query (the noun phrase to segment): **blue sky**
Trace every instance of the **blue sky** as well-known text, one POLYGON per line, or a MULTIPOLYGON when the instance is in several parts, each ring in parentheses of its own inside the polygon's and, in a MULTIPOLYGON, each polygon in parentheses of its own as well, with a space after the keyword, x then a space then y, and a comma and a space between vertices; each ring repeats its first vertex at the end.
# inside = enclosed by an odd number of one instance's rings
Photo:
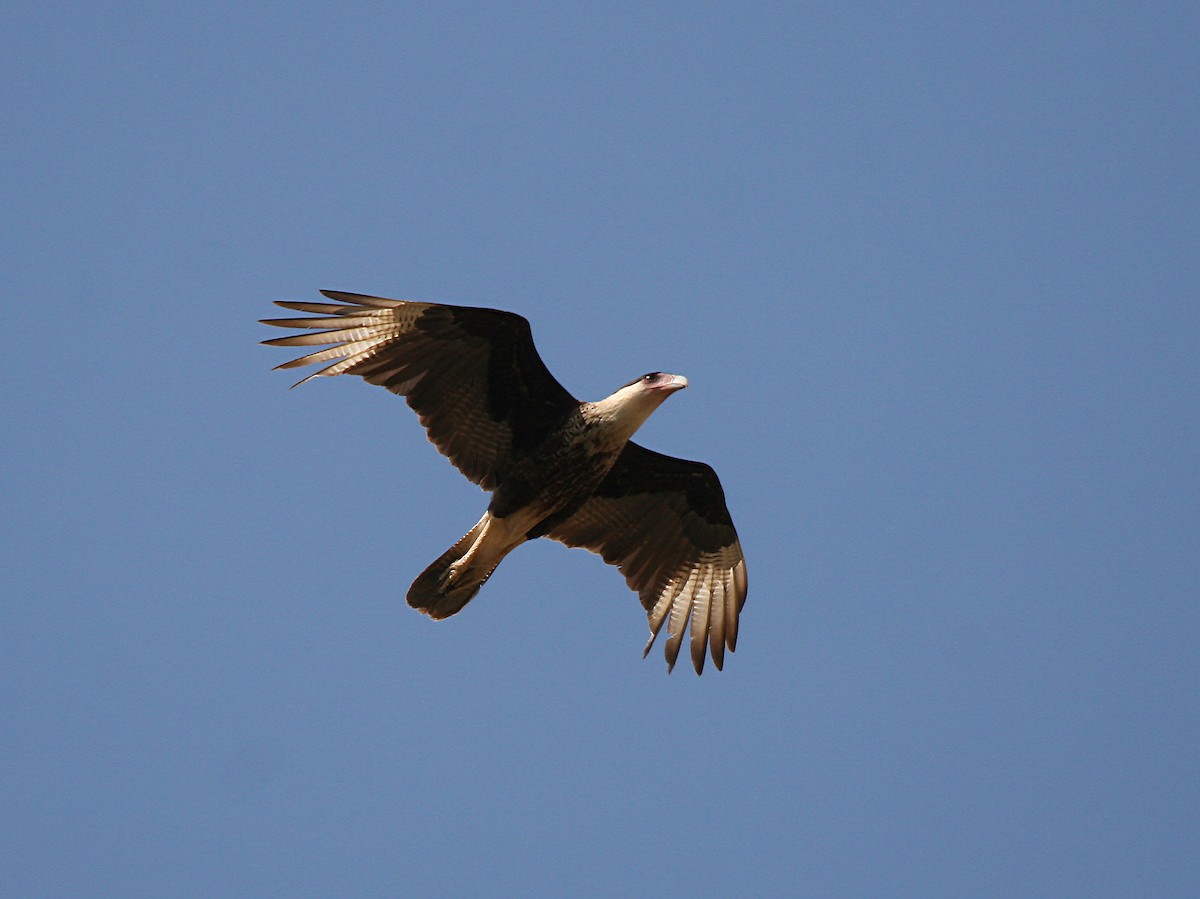
POLYGON ((2 268, 7 283, 0 628, 0 864, 11 895, 1185 896, 1199 880, 1198 808, 1200 180, 1200 12, 1186 3, 840 4, 77 4, 20 3, 7 15, 2 268), (750 587, 738 652, 702 678, 640 657, 646 621, 617 572, 584 552, 541 541, 513 554, 463 615, 434 624, 403 604, 409 581, 477 519, 487 500, 436 453, 402 401, 352 378, 288 388, 282 352, 258 346, 273 299, 315 299, 318 287, 510 309, 528 316, 546 363, 573 394, 596 399, 648 369, 683 372, 692 381, 639 434, 648 447, 709 462, 719 471, 749 559, 750 587))

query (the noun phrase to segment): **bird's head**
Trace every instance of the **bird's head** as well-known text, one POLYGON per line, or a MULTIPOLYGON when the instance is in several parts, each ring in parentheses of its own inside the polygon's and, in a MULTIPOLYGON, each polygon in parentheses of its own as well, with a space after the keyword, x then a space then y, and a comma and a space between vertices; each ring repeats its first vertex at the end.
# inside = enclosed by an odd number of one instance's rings
POLYGON ((656 402, 660 402, 672 393, 689 385, 685 376, 661 372, 650 372, 636 379, 623 387, 617 394, 627 390, 659 398, 656 402))
POLYGON ((613 423, 627 439, 640 427, 654 410, 671 394, 688 386, 688 381, 684 376, 660 372, 650 372, 628 383, 608 397, 592 405, 595 414, 613 423))

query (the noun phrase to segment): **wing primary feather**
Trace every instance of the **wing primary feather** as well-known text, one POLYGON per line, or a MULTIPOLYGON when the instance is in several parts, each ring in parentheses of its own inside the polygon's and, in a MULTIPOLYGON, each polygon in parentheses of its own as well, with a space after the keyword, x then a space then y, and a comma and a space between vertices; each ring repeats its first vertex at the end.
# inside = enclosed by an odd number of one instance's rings
POLYGON ((670 581, 665 585, 648 617, 651 635, 643 651, 643 659, 647 656, 661 630, 663 624, 676 599, 687 585, 687 578, 682 578, 676 584, 670 581))
POLYGON ((363 340, 371 340, 378 341, 387 339, 390 335, 380 333, 379 327, 352 327, 308 333, 295 334, 261 341, 264 345, 277 346, 302 346, 338 344, 344 345, 363 340))
POLYGON ((681 644, 687 628, 687 622, 691 607, 691 597, 696 588, 696 580, 699 569, 695 568, 688 573, 683 590, 681 590, 672 604, 668 622, 669 637, 664 649, 668 664, 668 672, 672 671, 676 662, 681 644))
POLYGON ((701 579, 692 595, 691 604, 691 634, 690 647, 693 666, 698 676, 702 674, 706 658, 711 597, 711 585, 714 572, 711 567, 705 566, 701 571, 701 579))
POLYGON ((328 315, 340 315, 348 312, 350 308, 343 305, 297 301, 288 301, 278 300, 274 303, 283 308, 308 313, 328 315))
POLYGON ((363 310, 351 307, 345 307, 345 314, 332 314, 317 318, 275 318, 259 320, 261 323, 279 327, 292 327, 310 329, 340 329, 357 325, 361 325, 376 328, 386 328, 394 319, 394 312, 390 310, 363 310))
POLYGON ((660 598, 649 616, 650 636, 643 650, 643 658, 646 658, 654 644, 666 617, 666 611, 670 608, 671 600, 669 594, 664 593, 660 598))
POLYGON ((745 562, 740 559, 740 548, 735 544, 739 558, 733 568, 732 572, 734 587, 734 596, 726 602, 726 644, 730 651, 735 651, 738 635, 739 613, 744 604, 747 593, 747 579, 745 562))
POLYGON ((308 354, 289 361, 276 366, 276 370, 294 368, 326 361, 332 359, 341 358, 350 364, 355 364, 363 358, 364 351, 368 353, 379 346, 380 342, 376 337, 342 344, 308 354))
POLYGON ((715 665, 718 671, 723 670, 725 644, 724 640, 725 632, 725 606, 728 594, 728 584, 729 572, 722 569, 714 573, 713 585, 709 618, 709 650, 715 665))
MULTIPOLYGON (((341 359, 324 368, 312 373, 294 384, 288 389, 293 389, 317 377, 330 377, 340 375, 373 353, 374 349, 367 349, 350 358, 341 359)), ((306 362, 295 360, 291 363, 285 363, 276 367, 276 369, 290 368, 302 364, 308 364, 309 362, 322 361, 331 357, 323 353, 317 353, 305 358, 306 362)))
MULTIPOLYGON (((339 291, 321 290, 320 293, 328 298, 355 305, 386 309, 390 309, 408 305, 411 301, 389 299, 339 291)), ((412 305, 427 305, 414 303, 412 305)))

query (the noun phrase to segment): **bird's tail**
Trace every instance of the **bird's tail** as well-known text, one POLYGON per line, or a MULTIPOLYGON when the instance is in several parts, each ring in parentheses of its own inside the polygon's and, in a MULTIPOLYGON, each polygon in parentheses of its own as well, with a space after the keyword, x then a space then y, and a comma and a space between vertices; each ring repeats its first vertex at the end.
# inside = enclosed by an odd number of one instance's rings
POLYGON ((408 604, 435 619, 446 618, 458 612, 477 594, 504 556, 523 541, 511 542, 500 531, 490 513, 486 513, 478 523, 418 576, 407 593, 408 604))

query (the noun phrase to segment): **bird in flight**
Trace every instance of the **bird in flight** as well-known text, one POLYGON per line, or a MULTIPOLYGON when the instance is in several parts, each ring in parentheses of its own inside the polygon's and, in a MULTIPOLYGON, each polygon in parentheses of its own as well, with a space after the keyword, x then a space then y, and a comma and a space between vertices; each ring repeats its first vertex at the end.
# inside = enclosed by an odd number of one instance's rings
POLYGON ((262 342, 285 347, 323 347, 277 366, 281 369, 331 362, 306 378, 354 374, 407 399, 433 443, 467 478, 493 495, 482 519, 413 581, 407 603, 435 619, 450 617, 467 605, 505 556, 526 541, 544 536, 570 546, 587 548, 618 568, 648 613, 650 632, 643 658, 666 624, 665 658, 672 670, 690 621, 690 652, 695 671, 702 674, 707 654, 721 670, 726 649, 735 650, 739 618, 747 593, 746 564, 719 480, 710 466, 657 453, 630 441, 633 434, 669 395, 687 386, 685 377, 659 372, 644 374, 598 402, 578 402, 551 374, 537 353, 526 318, 499 310, 387 299, 335 291, 320 291, 332 303, 276 301, 279 306, 307 316, 264 320, 264 324, 299 329, 303 332, 262 342))

